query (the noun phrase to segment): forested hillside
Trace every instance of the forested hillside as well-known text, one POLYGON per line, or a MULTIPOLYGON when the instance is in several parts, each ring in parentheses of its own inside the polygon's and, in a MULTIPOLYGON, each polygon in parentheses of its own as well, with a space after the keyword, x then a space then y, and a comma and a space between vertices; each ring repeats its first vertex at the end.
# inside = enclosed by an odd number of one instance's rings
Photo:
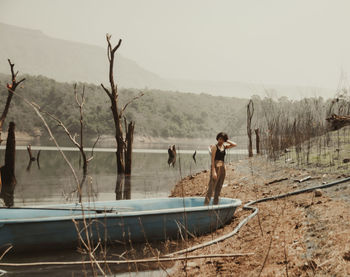
MULTIPOLYGON (((218 132, 224 130, 233 135, 245 134, 246 114, 245 106, 248 100, 228 97, 219 97, 203 94, 198 94, 153 90, 143 90, 144 96, 134 102, 127 107, 126 114, 127 120, 136 120, 135 135, 158 137, 186 137, 190 138, 199 137, 212 137, 218 132)), ((27 76, 26 80, 17 92, 28 99, 37 103, 43 110, 51 113, 62 120, 71 132, 79 132, 79 116, 74 97, 73 84, 69 83, 63 83, 41 76, 27 76)), ((114 127, 111 114, 109 100, 100 86, 79 83, 77 91, 81 92, 84 84, 86 100, 84 115, 87 133, 93 136, 98 132, 105 135, 114 134, 114 127)), ((44 130, 41 122, 32 109, 19 98, 15 96, 6 122, 16 121, 18 131, 24 131, 31 135, 37 134, 44 130)), ((9 82, 10 77, 6 75, 0 75, 0 108, 4 106, 7 96, 6 83, 9 82)), ((121 105, 138 94, 141 90, 131 89, 120 89, 120 101, 121 105)), ((51 122, 55 132, 61 131, 51 122)))

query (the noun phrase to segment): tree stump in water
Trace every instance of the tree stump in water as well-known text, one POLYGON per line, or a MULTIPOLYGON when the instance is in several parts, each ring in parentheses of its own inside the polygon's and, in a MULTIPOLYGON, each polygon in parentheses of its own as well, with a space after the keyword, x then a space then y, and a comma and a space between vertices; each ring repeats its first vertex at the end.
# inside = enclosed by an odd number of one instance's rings
POLYGON ((254 105, 252 100, 250 100, 247 106, 247 126, 248 144, 248 155, 249 157, 253 157, 253 151, 252 146, 253 148, 252 139, 252 134, 251 125, 252 119, 254 112, 254 105))
POLYGON ((1 191, 0 196, 4 199, 6 207, 11 207, 14 203, 14 191, 16 183, 15 172, 15 150, 16 146, 15 137, 15 123, 10 121, 8 132, 8 136, 6 145, 5 158, 5 165, 0 168, 1 178, 1 191))
POLYGON ((168 151, 168 163, 169 167, 172 166, 174 167, 176 162, 176 149, 175 145, 171 145, 173 146, 169 146, 168 151))
POLYGON ((260 129, 258 128, 253 131, 255 131, 256 139, 256 153, 259 154, 260 154, 260 129))

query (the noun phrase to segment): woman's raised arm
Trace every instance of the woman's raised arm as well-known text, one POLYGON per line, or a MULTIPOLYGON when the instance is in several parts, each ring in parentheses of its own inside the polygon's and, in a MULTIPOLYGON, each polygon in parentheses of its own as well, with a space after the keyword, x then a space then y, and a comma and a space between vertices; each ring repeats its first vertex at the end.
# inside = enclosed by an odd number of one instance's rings
POLYGON ((227 149, 232 148, 237 146, 237 144, 235 142, 228 140, 224 143, 226 143, 225 148, 227 149))

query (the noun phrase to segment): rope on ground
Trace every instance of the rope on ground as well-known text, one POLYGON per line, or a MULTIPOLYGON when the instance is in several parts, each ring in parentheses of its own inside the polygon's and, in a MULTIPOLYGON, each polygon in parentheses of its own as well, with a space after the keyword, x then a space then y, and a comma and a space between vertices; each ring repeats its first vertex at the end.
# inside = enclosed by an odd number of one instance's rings
POLYGON ((326 184, 312 187, 299 190, 279 195, 260 199, 249 202, 242 207, 246 210, 251 210, 254 212, 248 216, 239 223, 233 231, 227 234, 210 241, 191 247, 165 255, 165 257, 169 257, 179 255, 197 250, 214 244, 225 240, 235 235, 247 222, 258 214, 259 210, 257 207, 251 206, 253 205, 264 202, 280 199, 296 195, 313 191, 317 189, 322 189, 327 188, 344 183, 350 181, 350 177, 343 179, 326 184))
MULTIPOLYGON (((165 257, 145 259, 123 260, 108 260, 96 261, 97 263, 104 264, 114 264, 121 265, 119 264, 138 263, 161 262, 168 262, 180 260, 198 259, 217 258, 228 258, 232 257, 243 256, 254 255, 254 253, 233 253, 229 254, 220 254, 202 255, 192 256, 170 257, 167 258, 165 257)), ((37 266, 60 265, 77 265, 90 264, 92 261, 79 261, 57 262, 43 262, 21 263, 0 263, 0 266, 12 267, 33 266, 37 266)), ((0 270, 0 277, 7 272, 0 270)))
POLYGON ((1 270, 0 268, 0 276, 4 276, 7 272, 5 270, 1 270))

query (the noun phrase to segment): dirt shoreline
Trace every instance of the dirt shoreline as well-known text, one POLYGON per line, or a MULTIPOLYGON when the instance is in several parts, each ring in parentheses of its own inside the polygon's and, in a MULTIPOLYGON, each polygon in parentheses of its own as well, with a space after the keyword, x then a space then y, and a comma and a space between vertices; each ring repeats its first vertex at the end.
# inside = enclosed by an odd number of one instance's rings
MULTIPOLYGON (((350 276, 350 186, 346 183, 321 191, 321 196, 316 196, 315 192, 302 194, 283 199, 257 204, 260 210, 259 214, 250 221, 233 237, 215 245, 195 251, 193 255, 221 253, 255 253, 249 256, 219 259, 204 259, 178 263, 172 271, 172 276, 248 276, 350 276)), ((293 168, 282 162, 269 162, 263 157, 256 157, 252 159, 245 159, 233 164, 227 165, 227 174, 221 196, 241 199, 242 203, 261 198, 279 194, 336 180, 340 177, 338 173, 326 174, 317 168, 308 170, 293 168), (300 179, 311 175, 313 179, 298 184, 294 179, 300 179), (266 184, 279 178, 289 178, 283 181, 272 184, 266 184)), ((205 196, 209 176, 208 172, 203 171, 193 176, 186 177, 175 186, 171 194, 172 197, 193 196, 205 196)), ((231 231, 243 219, 251 213, 240 208, 236 212, 232 222, 214 233, 193 239, 190 243, 195 244, 216 238, 231 231)))

